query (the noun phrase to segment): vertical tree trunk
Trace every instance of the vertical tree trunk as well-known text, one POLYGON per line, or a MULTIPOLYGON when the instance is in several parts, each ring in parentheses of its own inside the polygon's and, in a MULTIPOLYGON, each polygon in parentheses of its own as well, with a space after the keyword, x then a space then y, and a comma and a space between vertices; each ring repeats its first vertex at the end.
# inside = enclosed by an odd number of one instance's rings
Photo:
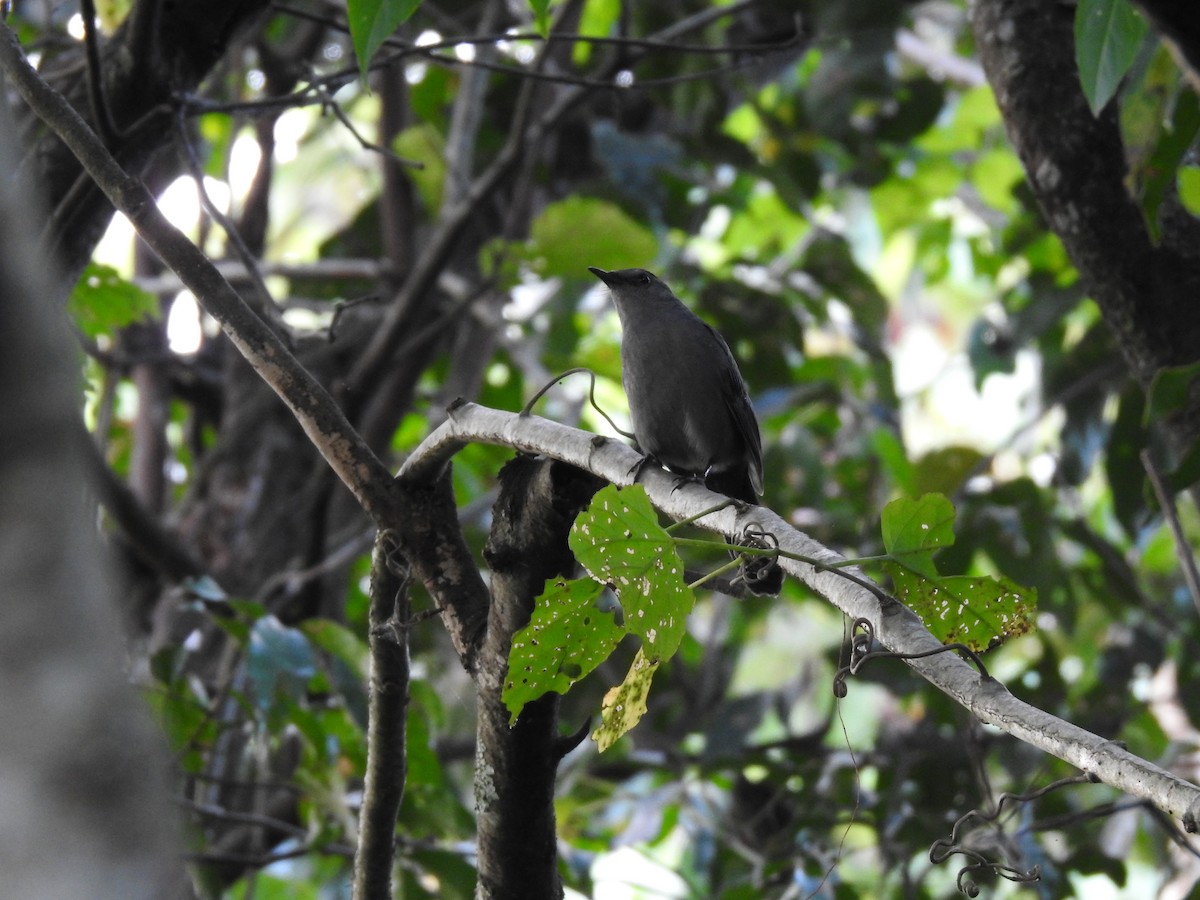
POLYGON ((564 895, 557 869, 555 820, 553 803, 556 768, 561 755, 557 730, 558 694, 549 694, 526 707, 512 727, 501 697, 513 631, 526 624, 547 578, 570 573, 575 563, 566 541, 574 517, 603 483, 592 476, 558 462, 518 457, 501 472, 501 494, 494 509, 495 519, 485 554, 492 572, 492 604, 477 673, 478 709, 475 791, 478 820, 478 897, 488 900, 556 900, 564 895))

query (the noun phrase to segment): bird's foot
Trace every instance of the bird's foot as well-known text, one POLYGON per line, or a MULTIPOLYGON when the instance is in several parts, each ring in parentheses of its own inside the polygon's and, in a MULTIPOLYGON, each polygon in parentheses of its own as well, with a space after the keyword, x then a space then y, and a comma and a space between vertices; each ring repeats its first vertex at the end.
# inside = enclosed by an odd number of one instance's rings
POLYGON ((673 493, 690 484, 696 484, 705 485, 704 477, 699 475, 672 472, 676 479, 671 493, 673 493))
POLYGON ((663 468, 661 462, 656 458, 649 454, 643 454, 640 460, 629 469, 627 476, 635 483, 640 479, 643 472, 648 466, 653 466, 663 468))

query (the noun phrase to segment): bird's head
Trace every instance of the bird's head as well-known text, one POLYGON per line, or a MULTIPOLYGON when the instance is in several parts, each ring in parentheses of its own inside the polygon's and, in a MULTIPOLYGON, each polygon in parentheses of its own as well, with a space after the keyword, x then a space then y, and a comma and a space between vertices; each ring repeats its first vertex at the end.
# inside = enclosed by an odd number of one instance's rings
POLYGON ((679 302, 668 285, 652 273, 646 270, 637 268, 607 271, 596 267, 589 267, 589 270, 609 288, 619 309, 626 303, 645 304, 655 301, 679 302))

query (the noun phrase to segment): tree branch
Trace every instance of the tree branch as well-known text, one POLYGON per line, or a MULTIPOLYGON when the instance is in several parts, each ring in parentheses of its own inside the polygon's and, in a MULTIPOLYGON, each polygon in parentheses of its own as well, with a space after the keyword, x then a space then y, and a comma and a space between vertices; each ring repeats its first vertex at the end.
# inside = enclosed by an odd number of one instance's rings
POLYGON ((403 795, 407 770, 406 741, 406 720, 409 697, 408 621, 410 616, 407 584, 399 565, 390 533, 381 531, 377 537, 372 560, 369 619, 371 660, 368 751, 353 888, 354 900, 386 900, 392 896, 391 879, 396 821, 403 795))
MULTIPOLYGON (((515 116, 508 140, 489 166, 474 180, 469 189, 459 192, 455 203, 443 209, 433 232, 423 243, 423 248, 398 295, 394 298, 376 335, 359 359, 345 382, 351 398, 361 394, 364 385, 373 382, 392 357, 400 337, 408 327, 419 300, 431 291, 443 269, 445 261, 457 246, 464 231, 471 223, 484 203, 498 187, 505 184, 516 169, 541 142, 543 137, 599 84, 565 91, 550 103, 542 115, 536 115, 530 104, 522 104, 515 116)), ((679 21, 664 29, 651 42, 642 42, 619 64, 615 58, 601 70, 600 77, 613 76, 621 66, 631 65, 648 52, 647 46, 656 46, 705 26, 715 19, 734 14, 755 0, 745 1, 728 6, 711 8, 679 21)), ((350 401, 347 406, 353 411, 355 403, 350 401)))
POLYGON ((55 298, 50 267, 36 255, 28 222, 37 218, 36 199, 21 178, 11 178, 17 155, 14 130, 5 102, 0 101, 0 232, 0 294, 4 309, 4 349, 0 356, 0 406, 5 414, 0 438, 0 596, 0 723, 0 834, 0 877, 5 895, 21 897, 174 897, 185 881, 172 846, 177 824, 163 800, 168 759, 162 735, 150 721, 147 705, 129 683, 125 645, 113 607, 118 588, 80 497, 85 489, 78 437, 79 374, 69 328, 47 299, 55 298))
MULTIPOLYGON (((1111 786, 1150 803, 1182 821, 1187 831, 1196 832, 1200 821, 1200 788, 1100 737, 1015 698, 999 681, 982 679, 976 670, 952 653, 939 653, 928 658, 905 660, 911 668, 982 721, 1067 762, 1111 786)), ((642 457, 623 443, 541 419, 464 403, 450 408, 448 418, 409 456, 398 477, 401 481, 420 481, 443 469, 451 456, 469 443, 487 443, 559 459, 621 486, 632 484, 642 457)), ((768 508, 730 506, 701 516, 727 499, 696 484, 679 485, 676 478, 664 470, 649 467, 635 480, 644 485, 654 505, 673 519, 695 518, 694 524, 733 538, 749 523, 775 536, 782 551, 833 565, 843 558, 795 529, 768 508)), ((943 647, 913 612, 897 601, 885 602, 861 583, 868 580, 856 569, 847 570, 856 578, 781 556, 780 567, 839 608, 852 619, 864 618, 871 622, 879 642, 892 651, 915 655, 943 647)))
MULTIPOLYGON (((88 87, 109 120, 101 129, 114 139, 108 148, 121 163, 140 176, 171 136, 168 107, 175 95, 193 90, 228 49, 235 36, 269 6, 267 0, 216 0, 202 4, 168 4, 160 0, 137 0, 115 35, 97 46, 98 58, 87 65, 89 71, 104 78, 90 85, 79 75, 80 55, 71 51, 41 67, 48 82, 58 84, 81 110, 89 107, 88 87)), ((36 155, 38 171, 54 213, 48 233, 48 246, 58 248, 68 284, 74 281, 90 255, 112 213, 112 206, 81 171, 72 150, 56 141, 39 139, 30 149, 36 155)))
POLYGON ((181 279, 261 377, 287 405, 318 450, 376 523, 386 528, 395 516, 391 473, 358 436, 327 392, 293 356, 278 336, 246 304, 201 251, 161 213, 143 182, 125 172, 69 103, 37 75, 24 56, 16 34, 6 25, 0 25, 0 66, 32 110, 68 145, 116 208, 128 217, 142 239, 181 279))
POLYGON ((392 529, 412 570, 429 592, 448 632, 453 646, 466 670, 474 675, 477 657, 486 627, 490 599, 477 564, 466 544, 458 518, 449 468, 448 464, 422 471, 425 477, 396 482, 399 495, 398 505, 405 513, 392 529))
POLYGON ((475 675, 478 694, 475 787, 479 881, 476 897, 480 900, 558 900, 563 894, 557 868, 556 839, 553 797, 559 754, 557 750, 558 694, 551 693, 526 706, 513 725, 502 697, 513 633, 528 623, 536 598, 549 578, 570 573, 575 563, 566 540, 575 517, 604 482, 577 468, 549 460, 521 456, 507 464, 500 474, 501 492, 493 510, 494 521, 484 553, 491 571, 492 605, 475 675))
MULTIPOLYGON (((1161 368, 1195 362, 1200 341, 1200 317, 1194 300, 1200 290, 1200 260, 1193 239, 1179 240, 1170 222, 1163 221, 1163 242, 1154 246, 1138 207, 1125 186, 1126 164, 1114 103, 1094 117, 1082 93, 1073 51, 1073 6, 1032 0, 981 0, 972 7, 972 22, 984 68, 1029 182, 1051 227, 1058 235, 1119 342, 1128 365, 1144 389, 1161 368)), ((1185 412, 1167 424, 1176 449, 1189 448, 1200 436, 1200 396, 1192 396, 1185 412)))

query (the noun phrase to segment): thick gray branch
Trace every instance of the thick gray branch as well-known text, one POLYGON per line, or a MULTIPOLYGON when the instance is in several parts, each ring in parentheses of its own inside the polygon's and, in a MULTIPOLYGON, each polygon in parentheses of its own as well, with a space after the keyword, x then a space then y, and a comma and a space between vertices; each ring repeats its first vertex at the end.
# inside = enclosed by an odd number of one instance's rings
MULTIPOLYGON (((949 652, 906 662, 912 669, 986 723, 1071 764, 1111 786, 1149 802, 1183 822, 1188 831, 1196 831, 1200 807, 1200 788, 1134 755, 1118 745, 1017 699, 1000 682, 983 680, 973 667, 949 652)), ((400 472, 401 479, 423 480, 442 470, 454 453, 471 442, 501 445, 562 460, 622 486, 632 484, 640 456, 625 444, 542 419, 463 403, 449 409, 449 418, 414 451, 400 472)), ((851 617, 869 619, 880 642, 890 650, 911 655, 942 647, 915 614, 898 602, 882 603, 874 593, 837 572, 787 558, 780 558, 780 566, 851 617)), ((768 508, 730 506, 696 520, 696 524, 732 538, 751 522, 776 536, 783 551, 823 563, 837 563, 843 558, 795 529, 768 508)), ((718 505, 726 499, 697 484, 677 485, 677 478, 660 469, 648 469, 638 478, 656 507, 674 519, 689 518, 718 505)), ((856 579, 866 580, 858 570, 850 569, 856 579)))
MULTIPOLYGON (((1171 197, 1160 210, 1162 232, 1157 244, 1147 229, 1141 211, 1127 190, 1125 156, 1114 103, 1095 117, 1082 94, 1073 48, 1073 6, 1036 0, 980 0, 972 7, 972 20, 981 60, 1001 111, 1009 137, 1022 162, 1029 183, 1048 222, 1061 240, 1117 339, 1135 377, 1146 388, 1162 368, 1195 362, 1200 341, 1200 314, 1195 300, 1200 287, 1200 254, 1196 223, 1188 216, 1173 215, 1171 197)), ((1200 435, 1200 392, 1193 392, 1184 411, 1166 423, 1177 450, 1189 448, 1200 435)))

